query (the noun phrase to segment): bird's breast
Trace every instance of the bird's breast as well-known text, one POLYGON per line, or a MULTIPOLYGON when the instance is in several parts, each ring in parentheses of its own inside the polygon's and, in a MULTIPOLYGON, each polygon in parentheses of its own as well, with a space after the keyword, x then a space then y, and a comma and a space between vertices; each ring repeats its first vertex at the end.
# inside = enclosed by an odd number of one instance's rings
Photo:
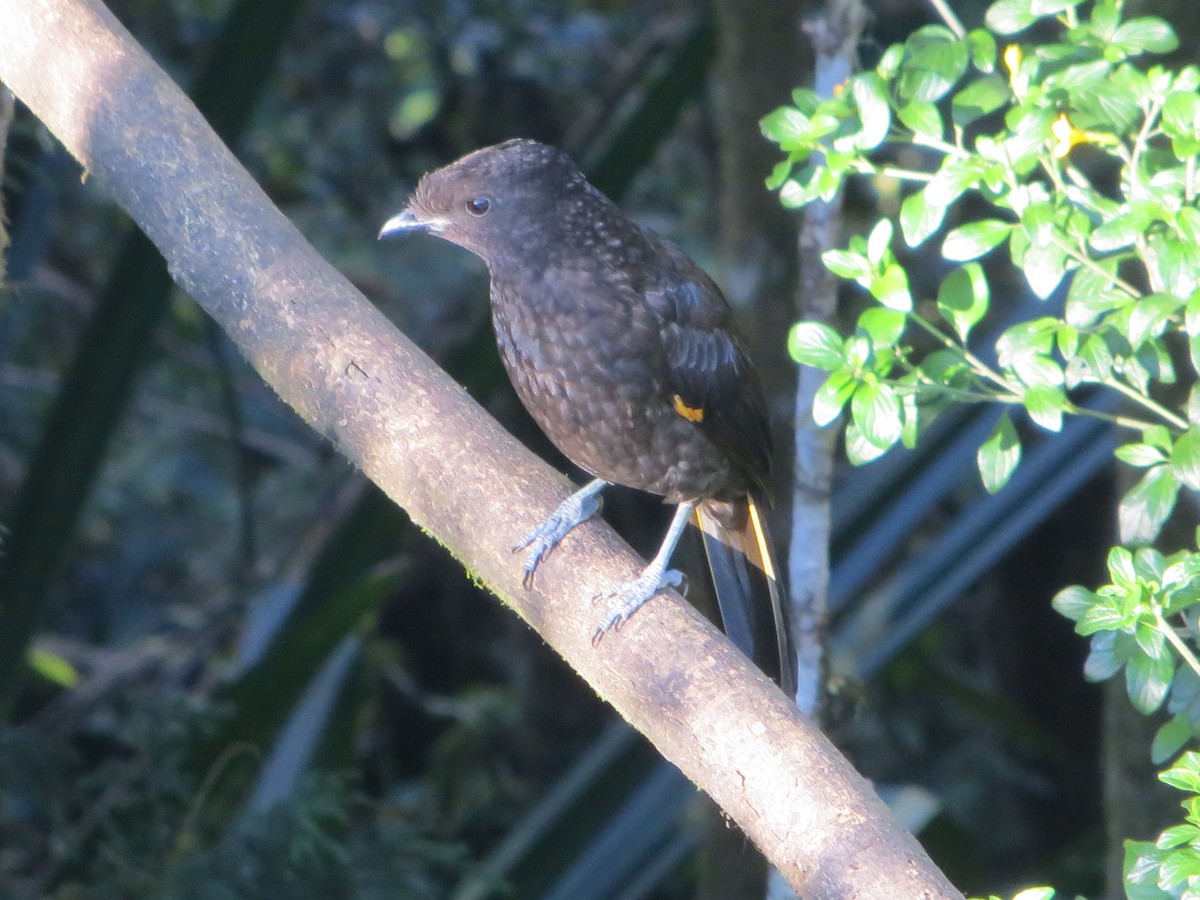
POLYGON ((492 279, 492 318, 502 360, 520 399, 552 442, 577 465, 599 478, 661 494, 674 501, 725 492, 730 476, 728 464, 704 434, 677 412, 666 379, 667 364, 658 322, 647 307, 615 293, 610 296, 547 289, 545 282, 514 283, 492 279))

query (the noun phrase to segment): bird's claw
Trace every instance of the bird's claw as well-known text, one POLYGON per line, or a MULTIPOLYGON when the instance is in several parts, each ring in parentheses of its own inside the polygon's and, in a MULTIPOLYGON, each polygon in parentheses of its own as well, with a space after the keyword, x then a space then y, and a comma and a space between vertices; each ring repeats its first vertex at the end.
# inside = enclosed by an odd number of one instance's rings
POLYGON ((596 515, 602 506, 602 499, 594 493, 582 495, 578 492, 561 503, 552 514, 530 531, 511 551, 515 553, 529 548, 523 568, 522 583, 526 590, 531 589, 536 570, 542 561, 572 529, 596 515))
POLYGON ((686 579, 682 572, 673 568, 658 574, 649 569, 636 579, 604 590, 595 595, 593 600, 616 598, 616 602, 609 608, 608 614, 593 633, 592 642, 595 646, 608 631, 620 630, 621 626, 642 606, 662 590, 669 588, 677 588, 686 596, 686 579))

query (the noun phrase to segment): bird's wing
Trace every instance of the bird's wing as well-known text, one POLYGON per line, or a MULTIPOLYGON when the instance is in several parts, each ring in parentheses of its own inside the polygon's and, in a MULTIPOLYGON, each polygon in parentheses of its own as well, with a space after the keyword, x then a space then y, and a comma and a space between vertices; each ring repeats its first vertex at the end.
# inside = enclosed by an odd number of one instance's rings
POLYGON ((746 475, 757 491, 769 496, 771 439, 763 392, 756 372, 735 327, 730 308, 717 287, 705 273, 684 257, 687 266, 643 291, 647 304, 659 321, 669 383, 676 396, 676 411, 693 421, 727 454, 732 465, 746 475))

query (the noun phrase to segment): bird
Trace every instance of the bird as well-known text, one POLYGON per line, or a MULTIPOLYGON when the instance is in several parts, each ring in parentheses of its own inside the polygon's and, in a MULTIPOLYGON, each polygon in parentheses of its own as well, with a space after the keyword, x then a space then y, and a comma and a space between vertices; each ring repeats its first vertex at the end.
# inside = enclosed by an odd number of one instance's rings
POLYGON ((614 483, 658 495, 677 507, 659 550, 637 578, 599 593, 611 606, 594 633, 594 641, 626 621, 659 591, 686 583, 669 562, 689 520, 701 528, 725 631, 737 646, 773 673, 786 692, 795 688, 793 643, 775 554, 764 516, 771 499, 772 442, 764 390, 725 297, 711 277, 678 246, 632 220, 588 181, 564 151, 532 140, 516 139, 475 151, 420 178, 406 206, 382 226, 380 238, 423 231, 474 253, 487 266, 492 319, 502 362, 520 400, 554 445, 593 479, 566 500, 513 549, 526 552, 522 582, 530 588, 538 566, 571 530, 600 512, 600 492, 614 483))

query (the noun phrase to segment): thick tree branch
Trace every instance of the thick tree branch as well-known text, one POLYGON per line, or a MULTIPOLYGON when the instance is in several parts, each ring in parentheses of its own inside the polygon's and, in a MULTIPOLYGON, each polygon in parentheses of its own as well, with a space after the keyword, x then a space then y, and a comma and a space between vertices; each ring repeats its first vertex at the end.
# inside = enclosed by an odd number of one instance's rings
POLYGON ((534 590, 522 590, 520 561, 508 548, 566 494, 567 485, 511 439, 344 279, 321 260, 244 171, 187 100, 102 5, 91 0, 0 0, 0 78, 30 107, 160 248, 174 277, 228 333, 275 390, 530 623, 607 699, 740 824, 805 897, 953 897, 955 892, 865 783, 808 722, 713 629, 676 596, 659 598, 596 648, 590 640, 599 612, 587 600, 600 586, 633 576, 641 563, 602 523, 585 527, 542 567, 534 590))

